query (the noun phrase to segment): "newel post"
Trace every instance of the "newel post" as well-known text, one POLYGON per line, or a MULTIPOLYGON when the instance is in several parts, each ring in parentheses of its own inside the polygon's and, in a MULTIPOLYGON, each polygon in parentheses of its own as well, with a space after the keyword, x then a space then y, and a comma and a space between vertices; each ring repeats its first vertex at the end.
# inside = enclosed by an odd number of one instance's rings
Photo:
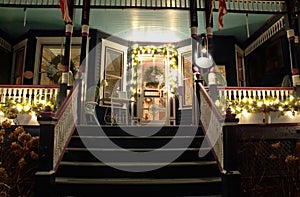
POLYGON ((238 162, 237 153, 238 155, 237 148, 238 150, 237 143, 237 124, 235 123, 226 123, 223 127, 223 149, 224 165, 222 175, 222 196, 225 197, 230 197, 234 196, 237 197, 241 196, 241 175, 238 169, 238 162))
POLYGON ((55 190, 54 186, 55 178, 55 173, 53 169, 53 161, 54 139, 54 129, 56 121, 52 118, 52 111, 46 108, 44 112, 42 112, 41 117, 38 117, 38 121, 40 125, 40 133, 39 148, 38 152, 39 156, 39 162, 37 172, 35 177, 36 181, 35 188, 36 186, 35 196, 39 197, 41 196, 46 197, 55 196, 55 190))

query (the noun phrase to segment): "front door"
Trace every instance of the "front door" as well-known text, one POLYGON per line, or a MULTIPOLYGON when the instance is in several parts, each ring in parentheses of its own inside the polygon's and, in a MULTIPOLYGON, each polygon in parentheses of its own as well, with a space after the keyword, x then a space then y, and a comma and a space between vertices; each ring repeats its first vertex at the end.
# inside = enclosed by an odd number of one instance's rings
POLYGON ((137 81, 137 94, 138 92, 137 101, 137 106, 138 124, 143 125, 170 125, 170 100, 168 94, 169 90, 166 79, 168 79, 168 74, 166 71, 168 68, 167 58, 161 55, 143 55, 140 59, 140 65, 137 69, 138 76, 137 81))

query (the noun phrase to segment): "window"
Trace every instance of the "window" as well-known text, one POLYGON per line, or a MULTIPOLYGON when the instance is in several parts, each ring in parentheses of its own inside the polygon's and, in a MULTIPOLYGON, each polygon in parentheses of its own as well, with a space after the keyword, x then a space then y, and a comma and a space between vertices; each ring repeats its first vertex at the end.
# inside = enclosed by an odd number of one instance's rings
MULTIPOLYGON (((63 69, 64 57, 64 48, 65 46, 63 44, 59 45, 53 45, 45 44, 43 45, 42 46, 42 51, 40 71, 40 85, 50 85, 59 84, 61 73, 63 69)), ((70 69, 72 72, 74 77, 80 65, 80 45, 72 45, 71 50, 71 58, 70 69)))
POLYGON ((104 98, 110 98, 115 96, 116 97, 118 95, 114 95, 117 91, 121 91, 122 89, 122 84, 123 64, 123 56, 124 56, 123 52, 106 46, 105 51, 105 66, 106 64, 105 71, 105 75, 106 85, 104 88, 104 98))
POLYGON ((183 97, 183 106, 190 106, 192 105, 193 93, 193 82, 192 63, 192 55, 191 50, 190 52, 186 52, 182 54, 181 59, 182 57, 181 63, 182 61, 183 81, 183 92, 184 96, 183 97))
POLYGON ((102 100, 101 104, 107 105, 111 105, 111 97, 119 97, 118 92, 122 91, 126 91, 126 69, 127 55, 127 51, 128 47, 119 44, 102 38, 101 49, 101 55, 100 78, 100 100, 102 100))
MULTIPOLYGON (((34 73, 33 84, 50 85, 59 84, 60 77, 62 69, 63 63, 65 45, 64 47, 65 37, 37 37, 37 42, 35 62, 34 73)), ((70 69, 75 75, 80 65, 80 59, 81 41, 81 37, 72 37, 72 45, 70 53, 71 57, 71 67, 70 69)))

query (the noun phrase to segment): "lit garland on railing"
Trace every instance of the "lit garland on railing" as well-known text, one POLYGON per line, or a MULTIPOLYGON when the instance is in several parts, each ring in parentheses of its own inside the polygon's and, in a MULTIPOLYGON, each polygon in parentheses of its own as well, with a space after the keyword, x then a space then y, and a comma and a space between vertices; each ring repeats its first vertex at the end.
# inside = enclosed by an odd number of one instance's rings
POLYGON ((267 97, 263 99, 244 97, 243 99, 227 100, 227 107, 229 107, 230 108, 232 113, 236 114, 245 113, 257 113, 261 112, 265 113, 274 112, 280 112, 280 115, 284 115, 284 112, 292 112, 293 115, 297 115, 297 114, 300 110, 300 98, 290 94, 284 101, 280 100, 277 98, 271 97, 267 97))
POLYGON ((26 102, 20 102, 9 99, 7 99, 5 103, 0 103, 0 116, 7 117, 5 118, 13 119, 17 117, 17 114, 21 113, 25 113, 31 115, 39 115, 40 112, 44 110, 46 106, 49 106, 54 112, 55 106, 55 105, 53 101, 49 100, 50 101, 46 101, 42 100, 41 102, 34 102, 30 103, 26 102))
POLYGON ((167 58, 168 57, 169 64, 170 68, 168 82, 169 80, 170 90, 173 94, 176 91, 177 87, 177 81, 178 57, 178 53, 176 49, 172 45, 154 46, 143 46, 133 45, 131 51, 131 60, 133 73, 133 81, 130 88, 131 94, 133 96, 135 96, 137 92, 136 91, 137 80, 138 76, 137 71, 137 67, 141 65, 141 63, 139 59, 139 55, 146 54, 151 54, 153 58, 154 56, 155 55, 161 55, 167 58))

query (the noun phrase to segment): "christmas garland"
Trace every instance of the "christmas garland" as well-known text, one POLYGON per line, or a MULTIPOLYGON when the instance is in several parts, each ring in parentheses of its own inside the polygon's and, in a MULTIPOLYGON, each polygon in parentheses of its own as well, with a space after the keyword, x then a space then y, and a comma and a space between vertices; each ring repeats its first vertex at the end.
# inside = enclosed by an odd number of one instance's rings
POLYGON ((174 46, 167 44, 169 45, 157 46, 142 46, 136 45, 132 46, 131 51, 131 66, 133 73, 133 81, 130 88, 131 93, 132 97, 136 97, 137 92, 136 91, 137 83, 136 83, 138 78, 137 69, 141 64, 140 60, 139 59, 139 55, 145 54, 149 54, 153 57, 156 55, 160 55, 164 57, 168 58, 169 65, 170 67, 169 76, 168 80, 170 88, 170 92, 173 93, 176 91, 177 87, 177 81, 178 57, 178 53, 174 46))
POLYGON ((280 100, 277 98, 272 97, 260 98, 253 98, 245 97, 242 99, 227 100, 225 106, 220 103, 224 102, 216 101, 216 106, 220 108, 218 109, 222 109, 221 111, 229 107, 231 111, 231 113, 237 114, 246 113, 260 113, 279 112, 280 115, 284 115, 285 112, 290 112, 294 115, 298 115, 296 114, 299 113, 300 109, 300 98, 295 96, 294 94, 289 94, 284 100, 280 100))

